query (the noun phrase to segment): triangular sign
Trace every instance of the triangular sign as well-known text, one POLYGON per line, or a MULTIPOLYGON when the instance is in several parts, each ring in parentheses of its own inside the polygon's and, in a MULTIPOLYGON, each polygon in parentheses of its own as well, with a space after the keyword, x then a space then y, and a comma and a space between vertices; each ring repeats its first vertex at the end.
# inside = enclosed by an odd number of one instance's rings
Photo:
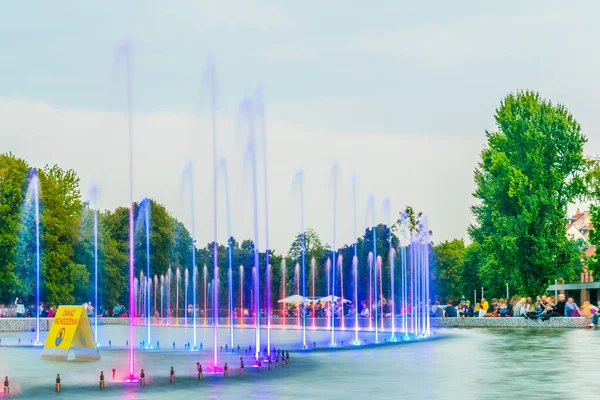
POLYGON ((47 337, 41 357, 44 359, 59 360, 67 360, 70 352, 74 355, 74 360, 99 360, 100 358, 98 350, 96 346, 89 320, 83 306, 59 306, 55 317, 47 337))

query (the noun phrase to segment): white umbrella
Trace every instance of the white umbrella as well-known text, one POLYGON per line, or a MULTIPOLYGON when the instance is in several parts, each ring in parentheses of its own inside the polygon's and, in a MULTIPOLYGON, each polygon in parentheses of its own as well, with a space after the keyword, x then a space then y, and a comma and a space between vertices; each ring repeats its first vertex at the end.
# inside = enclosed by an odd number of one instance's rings
POLYGON ((335 296, 326 296, 319 299, 322 303, 325 303, 332 300, 333 297, 333 301, 336 302, 339 300, 337 299, 341 299, 343 303, 350 303, 351 301, 347 299, 342 299, 341 297, 335 296))
POLYGON ((306 298, 302 296, 296 294, 285 298, 278 301, 278 303, 284 303, 288 304, 305 303, 310 301, 306 298))

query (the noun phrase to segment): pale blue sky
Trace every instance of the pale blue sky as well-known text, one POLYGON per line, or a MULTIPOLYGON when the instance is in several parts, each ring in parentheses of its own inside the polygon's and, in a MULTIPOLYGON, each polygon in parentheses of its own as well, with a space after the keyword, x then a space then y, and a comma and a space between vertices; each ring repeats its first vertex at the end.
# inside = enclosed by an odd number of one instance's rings
MULTIPOLYGON (((268 117, 272 127, 270 148, 281 156, 270 156, 269 163, 285 172, 271 171, 272 191, 287 192, 295 168, 305 168, 308 184, 317 185, 316 193, 329 190, 324 178, 334 157, 365 180, 363 198, 371 189, 380 198, 390 195, 394 211, 409 202, 429 213, 438 240, 464 236, 470 217, 472 174, 485 129, 493 128, 493 111, 506 93, 523 88, 538 90, 544 96, 567 104, 591 139, 587 151, 596 154, 600 148, 594 137, 600 123, 597 116, 600 62, 597 50, 600 29, 597 24, 600 6, 597 2, 531 1, 476 2, 472 1, 381 2, 315 1, 294 2, 230 1, 212 2, 190 1, 58 1, 54 2, 24 1, 3 3, 0 15, 0 101, 5 106, 0 134, 0 151, 12 151, 36 164, 54 162, 79 170, 85 185, 93 179, 107 186, 103 189, 106 207, 124 203, 120 172, 88 165, 89 157, 77 157, 72 154, 86 152, 76 143, 71 149, 60 140, 62 131, 83 132, 109 118, 93 114, 113 110, 117 101, 108 95, 115 48, 122 39, 131 39, 134 50, 135 109, 141 116, 172 118, 161 132, 135 131, 145 142, 139 158, 177 160, 210 158, 209 149, 190 152, 176 135, 164 142, 180 122, 190 129, 186 117, 206 115, 206 102, 200 78, 208 54, 215 55, 219 77, 219 116, 226 120, 234 117, 239 99, 260 81, 264 83, 268 117), (317 136, 303 157, 297 157, 290 138, 307 132, 317 136), (393 188, 406 179, 406 174, 415 175, 413 186, 393 188), (359 161, 370 157, 381 162, 376 166, 366 166, 359 161), (377 171, 382 167, 390 172, 384 177, 377 171)), ((154 184, 168 185, 181 177, 163 174, 164 181, 137 176, 139 196, 151 195, 174 207, 180 196, 151 191, 154 184)), ((319 215, 323 199, 307 199, 307 225, 326 231, 327 225, 309 214, 319 215)), ((290 230, 273 222, 281 231, 280 248, 289 242, 290 230)), ((272 193, 271 204, 286 200, 272 193)), ((89 135, 82 144, 101 135, 89 135)))

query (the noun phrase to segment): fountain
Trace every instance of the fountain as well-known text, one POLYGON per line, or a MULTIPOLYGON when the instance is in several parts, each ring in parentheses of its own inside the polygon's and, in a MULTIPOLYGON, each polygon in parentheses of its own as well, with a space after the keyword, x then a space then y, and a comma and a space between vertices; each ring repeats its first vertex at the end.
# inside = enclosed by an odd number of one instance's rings
POLYGON ((343 283, 343 255, 339 253, 337 263, 340 274, 340 296, 342 300, 341 321, 341 329, 345 331, 345 322, 343 309, 343 305, 345 300, 344 296, 343 283))
POLYGON ((313 323, 312 325, 313 331, 316 327, 316 313, 315 308, 316 304, 315 297, 315 284, 316 264, 316 260, 314 256, 311 259, 311 267, 312 289, 312 299, 313 297, 312 306, 312 321, 313 323))
MULTIPOLYGON (((377 227, 375 215, 374 196, 371 194, 369 197, 369 202, 372 206, 372 223, 373 245, 373 249, 372 264, 377 260, 377 246, 376 227, 377 227)), ((375 298, 374 316, 375 334, 375 342, 378 343, 378 328, 377 324, 378 316, 378 309, 379 301, 375 298)), ((377 266, 375 263, 374 270, 374 274, 373 278, 374 286, 374 293, 375 297, 377 296, 378 289, 377 280, 377 266)))
POLYGON ((196 241, 195 236, 195 212, 193 176, 193 170, 191 162, 188 162, 184 170, 183 177, 188 183, 190 210, 191 238, 192 244, 191 248, 192 256, 192 265, 193 271, 192 282, 193 320, 193 349, 197 349, 197 314, 196 310, 197 304, 197 289, 198 269, 196 265, 196 252, 195 245, 196 241))
MULTIPOLYGON (((257 127, 258 137, 262 144, 263 166, 263 180, 265 211, 265 248, 266 268, 270 267, 269 233, 268 181, 266 131, 264 111, 264 104, 262 90, 262 85, 259 85, 255 92, 253 102, 253 110, 255 114, 255 120, 257 127)), ((267 279, 266 296, 266 306, 265 304, 267 323, 267 356, 271 355, 271 300, 270 279, 267 279)))
POLYGON ((188 300, 189 276, 189 272, 187 268, 185 268, 184 273, 184 326, 188 325, 187 319, 188 313, 188 300))
POLYGON ((359 312, 358 307, 358 257, 355 255, 352 262, 353 268, 354 287, 354 291, 355 317, 355 335, 353 343, 355 346, 360 344, 358 337, 358 332, 359 328, 358 323, 358 316, 359 312))
MULTIPOLYGON (((261 345, 260 324, 260 274, 259 251, 258 209, 257 166, 256 154, 257 152, 256 140, 254 132, 254 123, 253 118, 254 114, 252 101, 247 98, 242 101, 240 108, 240 115, 246 118, 248 133, 246 152, 249 157, 251 165, 252 194, 253 214, 253 223, 254 257, 255 273, 253 274, 254 284, 254 306, 256 315, 255 322, 256 331, 255 334, 255 355, 257 359, 260 354, 261 345)), ((267 250, 266 254, 270 253, 267 250)))
POLYGON ((98 222, 97 209, 98 211, 97 195, 98 191, 96 186, 93 184, 90 189, 90 197, 92 204, 93 213, 93 217, 94 253, 94 339, 97 346, 99 344, 98 329, 98 312, 99 308, 98 299, 98 288, 99 284, 98 277, 98 222))
MULTIPOLYGON (((296 293, 300 298, 300 264, 296 263, 294 271, 294 281, 296 288, 296 293)), ((299 303, 296 303, 297 325, 298 330, 300 327, 301 316, 300 315, 300 307, 299 303)))
POLYGON ((244 324, 244 320, 245 316, 244 311, 244 289, 243 285, 244 281, 244 269, 243 265, 240 265, 240 313, 241 321, 240 325, 243 326, 244 324))
POLYGON ((203 326, 206 327, 207 325, 207 313, 208 309, 207 308, 207 299, 208 301, 207 293, 208 289, 207 282, 208 269, 206 263, 203 267, 203 272, 204 288, 203 292, 204 296, 204 321, 203 326))
POLYGON ((226 159, 222 156, 219 161, 219 171, 222 175, 224 182, 225 194, 225 198, 227 217, 228 253, 228 309, 229 311, 228 324, 230 328, 230 348, 233 349, 234 343, 234 319, 233 312, 234 308, 233 293, 233 260, 232 247, 233 245, 232 240, 231 224, 230 205, 229 184, 226 159))
POLYGON ((331 324, 331 346, 336 346, 335 337, 335 300, 336 257, 336 234, 337 212, 337 183, 339 171, 339 167, 337 162, 334 162, 332 169, 332 177, 333 183, 332 187, 333 193, 333 223, 332 258, 331 256, 332 261, 331 282, 332 286, 330 299, 331 303, 331 318, 330 316, 331 324))
MULTIPOLYGON (((37 170, 34 168, 29 171, 28 180, 29 183, 25 198, 23 213, 22 228, 23 232, 19 235, 21 244, 25 249, 25 231, 29 226, 29 220, 24 216, 30 216, 33 210, 33 222, 35 230, 33 237, 35 240, 34 250, 35 248, 35 282, 36 334, 35 345, 40 345, 40 283, 41 285, 40 276, 41 272, 40 265, 40 182, 37 170)), ((24 261, 24 274, 28 274, 26 270, 27 268, 27 261, 24 261)))
MULTIPOLYGON (((281 264, 281 271, 282 275, 281 284, 281 289, 282 293, 281 297, 283 300, 286 296, 286 262, 285 258, 283 258, 281 264)), ((287 326, 287 308, 286 304, 282 301, 282 318, 283 320, 282 323, 285 330, 287 326)))
MULTIPOLYGON (((300 221, 301 243, 302 280, 302 297, 306 300, 306 246, 304 222, 304 175, 302 170, 298 170, 295 175, 292 190, 297 189, 300 201, 300 221)), ((302 304, 302 340, 302 348, 306 349, 307 345, 306 340, 306 303, 303 299, 302 304)), ((313 297, 314 295, 314 283, 313 284, 313 297)), ((314 282, 314 276, 312 281, 314 282)), ((313 313, 314 311, 314 305, 313 307, 313 313)), ((313 316, 313 322, 314 320, 314 314, 313 316)))

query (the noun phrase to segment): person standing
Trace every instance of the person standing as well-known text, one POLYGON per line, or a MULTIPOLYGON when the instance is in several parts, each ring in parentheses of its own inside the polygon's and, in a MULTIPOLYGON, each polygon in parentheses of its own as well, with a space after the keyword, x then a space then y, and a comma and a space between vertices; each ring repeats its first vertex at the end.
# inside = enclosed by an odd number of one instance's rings
POLYGON ((556 310, 555 310, 558 314, 558 316, 566 316, 566 312, 565 307, 566 306, 565 295, 561 293, 561 294, 558 295, 558 300, 559 300, 556 305, 556 310))
POLYGON ((24 317, 25 313, 25 308, 22 299, 17 297, 17 298, 15 301, 16 309, 16 313, 17 317, 21 318, 24 317))

